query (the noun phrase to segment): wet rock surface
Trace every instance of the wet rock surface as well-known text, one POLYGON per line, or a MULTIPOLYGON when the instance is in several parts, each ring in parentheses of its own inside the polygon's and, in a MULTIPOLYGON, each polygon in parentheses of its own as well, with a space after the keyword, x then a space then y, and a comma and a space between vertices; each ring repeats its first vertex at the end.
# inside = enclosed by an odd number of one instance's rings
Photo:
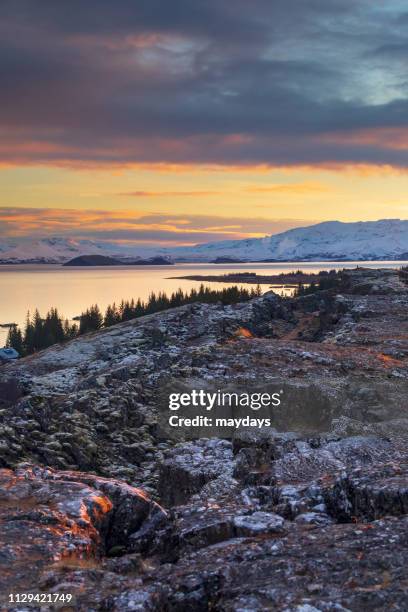
POLYGON ((236 611, 277 610, 305 612, 345 610, 406 610, 408 606, 406 575, 408 534, 408 316, 408 285, 397 271, 358 270, 346 273, 339 288, 285 301, 272 294, 232 307, 195 304, 124 323, 0 368, 0 443, 1 595, 12 590, 74 593, 76 610, 236 611), (169 437, 159 418, 168 389, 283 390, 283 405, 274 411, 272 427, 235 432, 233 439, 169 437))

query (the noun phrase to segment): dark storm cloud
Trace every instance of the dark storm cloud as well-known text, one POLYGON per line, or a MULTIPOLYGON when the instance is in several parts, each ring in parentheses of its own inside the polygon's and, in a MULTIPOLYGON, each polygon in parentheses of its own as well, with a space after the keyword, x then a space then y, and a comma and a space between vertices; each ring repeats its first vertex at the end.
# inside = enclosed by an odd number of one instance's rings
POLYGON ((263 163, 278 165, 340 163, 371 163, 407 166, 407 149, 380 137, 385 128, 408 130, 408 99, 405 70, 401 62, 407 25, 398 11, 399 3, 392 0, 383 8, 365 0, 274 0, 172 0, 94 0, 65 2, 22 0, 3 0, 0 6, 0 107, 0 161, 22 163, 89 164, 122 164, 139 162, 248 164, 263 163))
POLYGON ((59 35, 94 34, 100 36, 120 36, 136 33, 157 32, 185 34, 189 36, 205 36, 214 41, 221 37, 226 44, 237 39, 244 43, 250 39, 259 42, 261 36, 268 40, 271 28, 276 30, 284 24, 289 29, 297 30, 320 16, 340 15, 354 5, 353 0, 272 0, 233 0, 171 0, 120 0, 116 2, 109 0, 71 0, 67 2, 55 2, 55 0, 41 0, 40 4, 32 0, 2 0, 1 16, 11 24, 22 26, 30 24, 59 35))
POLYGON ((404 41, 406 42, 402 42, 391 44, 384 44, 375 49, 374 49, 373 53, 378 56, 386 58, 393 57, 402 59, 406 61, 408 54, 408 41, 404 41))

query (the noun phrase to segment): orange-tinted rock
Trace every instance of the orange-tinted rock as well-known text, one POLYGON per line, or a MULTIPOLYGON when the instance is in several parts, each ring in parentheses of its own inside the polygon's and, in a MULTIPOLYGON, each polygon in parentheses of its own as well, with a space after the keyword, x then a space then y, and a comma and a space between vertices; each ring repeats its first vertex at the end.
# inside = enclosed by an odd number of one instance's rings
POLYGON ((141 491, 119 482, 81 473, 60 472, 36 467, 14 470, 0 469, 0 592, 37 591, 44 572, 65 563, 78 566, 98 564, 106 549, 117 542, 123 543, 131 531, 137 531, 151 513, 165 513, 141 491))

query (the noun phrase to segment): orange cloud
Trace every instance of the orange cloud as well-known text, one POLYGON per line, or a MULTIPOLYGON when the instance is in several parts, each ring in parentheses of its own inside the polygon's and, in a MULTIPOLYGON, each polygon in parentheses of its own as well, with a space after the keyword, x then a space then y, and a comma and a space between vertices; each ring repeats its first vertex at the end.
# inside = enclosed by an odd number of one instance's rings
POLYGON ((385 149, 396 150, 403 150, 408 149, 408 128, 400 127, 380 127, 371 129, 363 129, 343 132, 339 131, 329 133, 319 137, 319 142, 333 143, 339 145, 370 146, 380 147, 385 149))
POLYGON ((156 191, 136 190, 138 191, 122 192, 115 195, 127 197, 189 197, 202 196, 219 195, 224 192, 218 191, 211 191, 213 190, 205 191, 156 191))
POLYGON ((262 186, 249 187, 245 190, 250 193, 281 193, 306 194, 312 192, 319 192, 328 191, 331 189, 327 186, 317 182, 312 182, 308 183, 279 184, 277 184, 262 186))
POLYGON ((0 208, 0 237, 40 237, 53 235, 108 240, 165 243, 195 243, 232 238, 256 237, 307 224, 305 221, 279 219, 274 221, 262 218, 226 218, 219 216, 192 215, 188 218, 182 215, 164 215, 160 213, 147 213, 139 211, 112 211, 69 209, 0 208))

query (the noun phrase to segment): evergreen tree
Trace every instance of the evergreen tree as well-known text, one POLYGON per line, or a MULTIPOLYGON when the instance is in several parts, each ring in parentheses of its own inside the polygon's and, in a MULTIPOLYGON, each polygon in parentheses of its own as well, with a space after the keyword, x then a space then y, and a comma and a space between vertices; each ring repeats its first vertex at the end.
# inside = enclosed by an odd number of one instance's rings
POLYGON ((144 315, 143 314, 145 313, 145 307, 144 303, 141 302, 140 298, 139 298, 136 303, 135 308, 135 317, 139 317, 144 315))
POLYGON ((82 334, 98 330, 102 327, 103 323, 103 317, 99 308, 96 304, 88 308, 85 312, 80 315, 80 321, 79 334, 82 334))
POLYGON ((157 311, 157 299, 156 295, 153 291, 149 296, 149 297, 146 308, 146 313, 151 314, 149 313, 153 313, 157 311))
POLYGON ((33 317, 32 323, 33 327, 33 352, 40 350, 45 346, 43 334, 43 321, 37 308, 33 317))
POLYGON ((63 325, 62 320, 60 317, 56 308, 52 308, 47 314, 43 322, 42 337, 42 349, 56 343, 60 343, 64 341, 65 337, 63 325))
POLYGON ((127 321, 133 318, 132 307, 131 303, 128 301, 124 302, 122 302, 121 307, 121 320, 123 321, 127 321))
POLYGON ((6 347, 15 349, 22 356, 24 351, 23 343, 23 339, 21 331, 17 325, 12 325, 9 329, 7 338, 6 343, 6 347))
POLYGON ((106 309, 103 322, 103 326, 106 327, 112 326, 120 321, 120 316, 115 303, 111 304, 113 305, 108 305, 107 309, 106 309))
POLYGON ((63 326, 64 336, 64 340, 67 341, 73 338, 78 335, 78 326, 74 323, 75 324, 70 324, 68 319, 67 318, 64 322, 63 326))
POLYGON ((24 333, 23 338, 23 342, 26 354, 31 354, 34 350, 34 327, 31 321, 30 314, 31 313, 27 312, 24 333))

